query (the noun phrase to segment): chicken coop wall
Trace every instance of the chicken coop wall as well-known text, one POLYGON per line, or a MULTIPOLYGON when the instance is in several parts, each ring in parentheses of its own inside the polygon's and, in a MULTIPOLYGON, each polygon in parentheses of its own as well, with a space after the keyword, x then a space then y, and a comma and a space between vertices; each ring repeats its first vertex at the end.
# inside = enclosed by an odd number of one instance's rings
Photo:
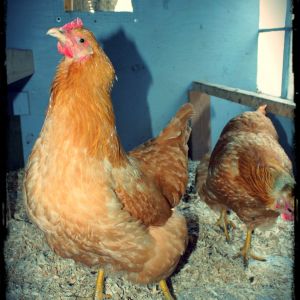
MULTIPOLYGON (((32 49, 35 69, 34 75, 9 86, 9 91, 12 96, 23 92, 28 98, 23 104, 25 113, 20 116, 23 153, 25 162, 29 154, 42 126, 49 98, 49 89, 57 64, 61 58, 56 49, 56 42, 45 34, 49 28, 63 25, 78 16, 82 19, 86 27, 92 31, 114 64, 118 80, 115 83, 112 93, 118 131, 125 149, 129 150, 147 139, 157 135, 175 113, 181 104, 187 101, 189 89, 193 81, 198 80, 236 87, 244 90, 255 91, 256 87, 257 59, 257 36, 259 12, 259 1, 216 0, 164 1, 133 1, 133 13, 120 13, 108 12, 84 13, 64 12, 64 4, 61 0, 45 1, 26 1, 10 0, 7 4, 7 48, 32 49)), ((211 103, 211 147, 215 144, 223 127, 230 118, 249 108, 244 106, 226 101, 218 101, 212 96, 211 103)), ((291 147, 292 143, 293 123, 290 119, 276 117, 276 123, 282 129, 280 134, 286 137, 284 146, 291 147)), ((12 102, 15 98, 10 96, 12 102)))

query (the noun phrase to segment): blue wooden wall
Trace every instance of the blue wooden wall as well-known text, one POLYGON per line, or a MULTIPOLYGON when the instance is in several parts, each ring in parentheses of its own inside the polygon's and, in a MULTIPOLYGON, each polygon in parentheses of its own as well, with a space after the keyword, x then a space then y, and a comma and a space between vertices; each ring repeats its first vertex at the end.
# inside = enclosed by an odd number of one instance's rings
MULTIPOLYGON (((21 115, 22 137, 25 160, 29 154, 42 125, 49 98, 49 89, 57 64, 61 58, 56 49, 56 40, 45 34, 49 28, 63 25, 78 16, 82 19, 86 27, 92 30, 115 66, 118 79, 114 84, 113 97, 119 135, 126 149, 130 149, 138 144, 159 133, 182 103, 186 102, 188 90, 193 80, 205 81, 253 91, 256 89, 257 37, 259 10, 259 1, 211 0, 154 0, 133 1, 134 13, 124 13, 99 12, 94 14, 82 13, 65 13, 63 9, 63 0, 42 1, 38 0, 27 1, 11 0, 8 3, 7 22, 7 47, 16 48, 32 49, 34 54, 35 72, 31 78, 19 82, 11 87, 12 95, 11 99, 18 98, 16 92, 23 92, 21 99, 27 97, 22 110, 22 101, 18 101, 19 110, 25 112, 21 115)), ((223 127, 230 118, 250 108, 212 97, 211 113, 212 119, 212 144, 214 145, 223 127)), ((291 145, 293 128, 293 122, 284 118, 276 118, 287 146, 291 145)))

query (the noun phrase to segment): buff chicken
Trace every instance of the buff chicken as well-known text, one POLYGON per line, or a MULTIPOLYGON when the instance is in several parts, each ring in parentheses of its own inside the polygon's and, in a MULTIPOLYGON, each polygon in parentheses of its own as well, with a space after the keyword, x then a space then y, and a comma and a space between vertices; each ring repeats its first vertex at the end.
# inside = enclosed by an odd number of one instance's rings
POLYGON ((291 162, 279 143, 277 133, 271 121, 266 115, 266 105, 262 105, 256 111, 244 113, 230 120, 224 128, 212 153, 205 156, 197 168, 196 187, 201 199, 207 203, 209 207, 221 214, 217 223, 224 231, 227 241, 231 240, 228 231, 230 227, 235 228, 235 224, 228 219, 227 212, 231 210, 236 213, 240 220, 246 224, 247 230, 245 243, 236 257, 242 256, 246 266, 249 257, 259 260, 266 260, 251 251, 251 239, 254 229, 258 227, 266 229, 274 223, 280 214, 286 220, 293 220, 294 201, 293 192, 294 181, 291 162))
POLYGON ((114 114, 110 95, 115 75, 114 68, 90 31, 84 28, 81 19, 77 19, 59 28, 51 28, 47 34, 58 39, 58 51, 63 55, 52 84, 49 105, 43 126, 27 163, 24 181, 24 197, 28 215, 43 232, 50 247, 63 258, 69 258, 89 266, 99 266, 95 298, 103 299, 104 269, 119 272, 133 282, 144 284, 159 282, 166 299, 172 299, 165 280, 174 270, 187 245, 187 227, 185 218, 175 209, 185 191, 188 179, 187 166, 187 143, 190 133, 189 120, 193 113, 193 107, 189 104, 184 104, 160 135, 128 153, 124 151, 116 131, 114 114))

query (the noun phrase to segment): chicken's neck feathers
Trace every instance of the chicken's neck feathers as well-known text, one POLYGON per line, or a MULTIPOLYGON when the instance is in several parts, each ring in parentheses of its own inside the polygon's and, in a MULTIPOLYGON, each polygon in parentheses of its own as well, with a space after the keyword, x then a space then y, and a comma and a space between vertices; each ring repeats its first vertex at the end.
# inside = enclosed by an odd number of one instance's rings
POLYGON ((292 189, 295 183, 295 181, 291 175, 285 172, 281 172, 275 179, 274 181, 273 188, 273 192, 274 194, 278 194, 282 192, 283 190, 288 189, 292 189))
POLYGON ((58 67, 57 72, 52 85, 50 101, 46 121, 50 118, 56 121, 51 123, 56 125, 56 133, 61 133, 61 139, 57 138, 61 143, 64 143, 64 137, 71 141, 71 145, 80 148, 85 148, 88 154, 99 159, 108 159, 113 166, 122 164, 127 161, 127 157, 119 140, 116 129, 113 108, 110 94, 114 75, 114 71, 112 65, 104 58, 99 59, 96 55, 87 61, 79 62, 71 62, 64 58, 58 67))

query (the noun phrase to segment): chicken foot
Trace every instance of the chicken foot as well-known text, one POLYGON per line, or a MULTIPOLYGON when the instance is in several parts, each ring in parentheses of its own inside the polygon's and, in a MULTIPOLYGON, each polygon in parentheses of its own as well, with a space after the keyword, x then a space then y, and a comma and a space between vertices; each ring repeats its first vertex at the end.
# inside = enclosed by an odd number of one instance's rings
POLYGON ((95 293, 94 300, 99 300, 110 299, 111 297, 111 295, 105 295, 104 292, 104 269, 100 268, 102 269, 99 269, 97 277, 95 293))
MULTIPOLYGON (((111 298, 111 295, 106 295, 103 293, 104 287, 104 269, 99 269, 96 284, 95 295, 94 300, 104 300, 106 297, 107 299, 111 298)), ((165 280, 161 280, 159 283, 161 289, 163 293, 166 300, 174 300, 174 299, 171 294, 165 280)))
POLYGON ((240 251, 236 256, 235 254, 234 258, 241 256, 243 257, 244 265, 247 266, 249 258, 249 256, 254 259, 257 260, 262 261, 266 261, 266 259, 259 256, 258 256, 250 251, 251 245, 251 241, 253 229, 252 227, 248 227, 247 230, 246 239, 244 245, 240 250, 240 251))
POLYGON ((235 230, 236 226, 232 221, 228 220, 227 215, 227 210, 222 208, 220 216, 216 223, 216 225, 217 225, 223 229, 226 239, 229 243, 230 239, 230 237, 228 231, 228 227, 231 226, 233 230, 234 228, 235 230))
POLYGON ((165 280, 161 280, 159 283, 161 289, 163 293, 166 300, 174 300, 174 299, 171 294, 168 287, 166 282, 165 280))

